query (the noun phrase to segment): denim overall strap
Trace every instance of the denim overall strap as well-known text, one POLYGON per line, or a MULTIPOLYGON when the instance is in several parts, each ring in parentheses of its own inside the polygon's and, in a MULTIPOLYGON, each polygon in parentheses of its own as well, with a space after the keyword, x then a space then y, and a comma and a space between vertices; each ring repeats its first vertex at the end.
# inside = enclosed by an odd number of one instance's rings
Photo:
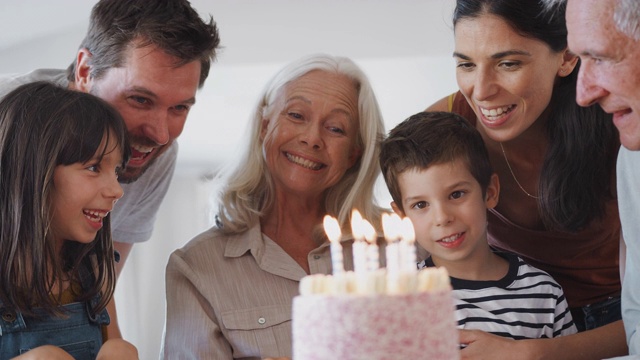
MULTIPOLYGON (((76 359, 81 360, 94 360, 102 344, 102 326, 109 324, 109 317, 105 309, 93 317, 91 311, 100 300, 96 297, 90 301, 67 304, 60 307, 64 315, 58 316, 50 315, 42 309, 34 309, 35 316, 26 316, 19 312, 14 311, 0 304, 0 360, 9 359, 24 353, 36 347, 48 344, 60 347, 76 359)), ((88 278, 90 282, 92 277, 90 273, 88 278)))
MULTIPOLYGON (((108 325, 110 322, 110 318, 106 309, 103 309, 100 313, 94 314, 93 308, 94 310, 100 302, 100 295, 97 295, 89 301, 85 302, 87 314, 91 322, 96 324, 103 325, 108 325)), ((95 280, 95 278, 91 272, 84 267, 80 268, 80 275, 81 285, 84 291, 90 288, 95 280)))
POLYGON ((6 308, 2 304, 0 301, 0 336, 5 335, 3 334, 24 330, 26 326, 22 317, 21 314, 6 308))

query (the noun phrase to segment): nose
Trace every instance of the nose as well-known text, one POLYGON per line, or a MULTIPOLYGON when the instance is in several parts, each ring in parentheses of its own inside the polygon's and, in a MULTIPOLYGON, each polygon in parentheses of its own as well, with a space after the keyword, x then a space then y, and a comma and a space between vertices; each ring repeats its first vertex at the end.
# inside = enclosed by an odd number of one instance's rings
POLYGON ((112 176, 110 176, 104 188, 104 193, 103 191, 104 196, 108 198, 112 198, 114 203, 124 195, 124 192, 120 184, 117 179, 117 177, 115 174, 112 176))
POLYGON ((608 93, 605 89, 598 85, 596 75, 588 62, 583 62, 579 71, 576 92, 576 101, 579 105, 584 107, 589 106, 598 102, 608 94, 608 93))
POLYGON ((146 123, 144 127, 144 135, 159 145, 164 145, 168 143, 170 139, 169 128, 169 115, 166 111, 160 110, 153 113, 153 115, 148 118, 146 123))
POLYGON ((321 125, 310 122, 302 131, 300 135, 300 141, 304 144, 311 147, 316 150, 322 148, 322 138, 321 133, 322 129, 321 125))
POLYGON ((434 219, 436 226, 445 226, 451 223, 453 219, 453 217, 450 212, 445 205, 432 204, 431 206, 434 215, 434 219))
POLYGON ((498 87, 496 82, 495 75, 493 71, 489 69, 479 69, 479 70, 475 79, 473 92, 474 98, 479 101, 483 101, 488 99, 495 95, 498 91, 498 87))

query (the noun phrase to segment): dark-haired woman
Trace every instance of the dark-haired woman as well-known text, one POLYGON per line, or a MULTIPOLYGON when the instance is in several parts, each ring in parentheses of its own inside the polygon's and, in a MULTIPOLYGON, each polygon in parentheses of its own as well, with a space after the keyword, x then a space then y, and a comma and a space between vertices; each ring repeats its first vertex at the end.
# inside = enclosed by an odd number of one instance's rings
POLYGON ((543 0, 458 0, 454 15, 456 75, 460 91, 432 105, 429 110, 453 111, 463 115, 478 128, 484 139, 493 165, 501 180, 501 196, 499 204, 488 216, 490 245, 515 253, 533 265, 550 273, 563 287, 576 324, 583 333, 558 339, 515 342, 478 332, 461 332, 461 341, 469 345, 462 352, 464 358, 486 357, 492 351, 490 358, 561 358, 598 359, 626 353, 626 347, 620 312, 619 244, 620 226, 615 195, 615 160, 619 146, 615 129, 607 115, 597 106, 582 108, 574 102, 579 59, 567 49, 567 33, 563 11, 548 11, 543 0))

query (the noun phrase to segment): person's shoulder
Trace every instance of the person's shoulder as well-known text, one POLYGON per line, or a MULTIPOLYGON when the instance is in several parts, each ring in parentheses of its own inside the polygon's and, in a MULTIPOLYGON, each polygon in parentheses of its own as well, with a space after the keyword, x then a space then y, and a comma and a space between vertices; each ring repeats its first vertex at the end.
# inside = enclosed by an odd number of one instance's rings
POLYGON ((179 144, 177 140, 171 144, 169 148, 164 155, 167 155, 167 157, 172 158, 176 158, 178 153, 179 148, 179 144))
POLYGON ((640 151, 629 150, 623 146, 621 146, 618 153, 617 162, 619 170, 623 170, 636 172, 640 172, 640 166, 637 165, 640 164, 640 151))
POLYGON ((214 278, 224 275, 225 271, 224 251, 226 243, 222 234, 215 226, 197 235, 189 241, 182 247, 173 251, 169 257, 166 267, 167 279, 173 279, 170 281, 181 281, 176 279, 177 274, 181 274, 177 278, 187 278, 195 284, 196 288, 202 289, 207 287, 212 282, 214 278))
POLYGON ((549 273, 526 262, 525 260, 518 256, 510 253, 502 253, 505 254, 510 262, 518 265, 519 271, 518 270, 519 276, 527 275, 525 276, 530 277, 536 277, 538 280, 538 282, 548 282, 553 284, 559 288, 559 284, 555 280, 549 273))
POLYGON ((37 69, 27 73, 14 73, 0 74, 0 83, 3 86, 12 86, 16 87, 20 85, 37 81, 45 81, 50 82, 56 85, 64 87, 68 86, 66 71, 61 69, 37 69))
MULTIPOLYGON (((173 176, 177 162, 178 146, 177 142, 173 142, 166 151, 157 158, 154 162, 139 178, 132 182, 128 183, 120 183, 126 194, 156 194, 160 191, 167 191, 173 176), (159 186, 156 184, 163 184, 159 186)), ((118 202, 127 203, 127 198, 134 199, 130 196, 126 196, 118 202)))
POLYGON ((68 81, 66 78, 66 71, 61 69, 38 69, 27 73, 17 74, 13 73, 3 74, 0 75, 0 98, 3 98, 7 94, 19 86, 36 81, 46 81, 62 87, 68 86, 68 81))
POLYGON ((223 246, 229 239, 229 236, 224 234, 216 225, 199 234, 190 240, 182 247, 174 251, 174 253, 178 254, 182 257, 187 257, 193 254, 199 253, 223 246))
POLYGON ((169 168, 175 165, 177 161, 179 146, 177 141, 175 141, 169 145, 165 152, 159 155, 156 161, 150 168, 152 168, 156 171, 164 172, 169 168))
POLYGON ((188 272, 201 273, 206 273, 216 266, 221 261, 228 238, 215 226, 197 235, 186 243, 184 246, 173 251, 170 256, 167 267, 172 270, 179 269, 189 269, 188 272))
POLYGON ((425 109, 424 111, 443 111, 447 112, 451 110, 449 105, 451 100, 450 99, 451 95, 449 95, 435 102, 425 109))

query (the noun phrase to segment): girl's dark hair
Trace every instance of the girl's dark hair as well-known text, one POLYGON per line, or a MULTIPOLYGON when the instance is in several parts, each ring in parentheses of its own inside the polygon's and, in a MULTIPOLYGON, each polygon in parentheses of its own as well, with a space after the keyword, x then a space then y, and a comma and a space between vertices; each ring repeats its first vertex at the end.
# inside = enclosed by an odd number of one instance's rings
MULTIPOLYGON (((546 127, 550 143, 541 171, 538 193, 540 197, 538 204, 543 222, 550 229, 573 232, 584 228, 590 221, 604 216, 605 202, 615 197, 612 181, 616 155, 619 145, 616 130, 611 120, 611 115, 607 114, 597 105, 581 108, 576 102, 576 85, 580 63, 569 76, 558 78, 548 107, 545 113, 549 116, 546 127)), ((555 52, 567 50, 567 32, 565 20, 565 4, 559 5, 553 11, 547 8, 544 0, 458 0, 454 11, 453 20, 454 27, 460 19, 475 18, 485 14, 492 14, 500 17, 522 36, 536 39, 545 43, 555 52)))
POLYGON ((86 277, 92 279, 76 300, 85 301, 101 293, 101 300, 92 311, 100 312, 112 297, 115 284, 115 263, 110 228, 110 215, 104 218, 103 226, 92 243, 86 244, 67 240, 58 254, 51 232, 53 175, 56 166, 87 162, 97 154, 101 157, 112 151, 121 151, 123 155, 123 168, 130 155, 126 126, 118 113, 105 102, 92 95, 65 89, 46 82, 36 82, 23 85, 10 92, 0 103, 0 300, 5 306, 32 316, 34 307, 42 308, 51 313, 59 313, 59 300, 51 296, 55 283, 61 292, 63 279, 78 284, 87 284, 86 277))

